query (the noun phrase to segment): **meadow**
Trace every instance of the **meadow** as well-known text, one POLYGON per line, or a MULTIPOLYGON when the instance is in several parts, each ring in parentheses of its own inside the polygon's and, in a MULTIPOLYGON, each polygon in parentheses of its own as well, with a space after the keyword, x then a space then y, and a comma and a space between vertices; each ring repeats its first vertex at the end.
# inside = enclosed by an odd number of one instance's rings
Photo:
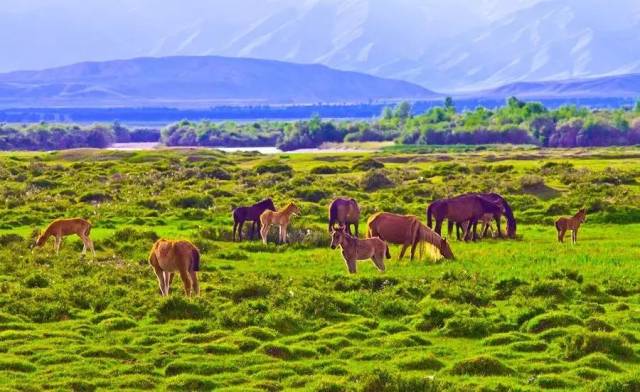
POLYGON ((640 253, 640 148, 542 149, 533 147, 477 146, 473 147, 397 147, 378 152, 261 155, 254 153, 222 153, 211 150, 177 149, 138 152, 83 149, 44 153, 0 153, 0 390, 92 390, 351 391, 532 391, 543 390, 640 391, 640 274, 637 264, 640 253), (496 191, 508 199, 519 223, 517 240, 451 241, 456 260, 396 260, 400 248, 393 245, 385 274, 377 272, 370 261, 359 262, 357 274, 349 276, 339 251, 328 248, 327 207, 334 195, 355 197, 363 210, 360 233, 364 233, 366 217, 379 210, 416 214, 424 220, 425 208, 431 200, 470 191, 496 191), (202 250, 201 296, 186 299, 179 279, 174 280, 170 296, 162 299, 146 255, 158 237, 191 239, 202 250), (302 215, 293 219, 289 245, 231 241, 231 207, 250 204, 271 196, 279 208, 290 200, 300 204, 302 215), (92 220, 97 259, 80 257, 82 244, 78 238, 65 238, 59 257, 54 255, 52 239, 44 248, 30 252, 35 236, 50 220, 74 215, 92 220), (558 216, 571 214, 583 206, 589 213, 575 245, 557 242, 553 222, 558 216))

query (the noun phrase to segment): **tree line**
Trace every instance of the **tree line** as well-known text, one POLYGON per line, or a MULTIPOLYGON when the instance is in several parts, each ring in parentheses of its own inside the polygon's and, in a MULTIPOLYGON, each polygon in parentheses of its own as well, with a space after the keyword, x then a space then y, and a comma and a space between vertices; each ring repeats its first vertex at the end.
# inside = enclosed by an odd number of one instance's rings
POLYGON ((421 113, 414 113, 411 103, 401 102, 392 107, 385 107, 379 117, 371 120, 323 120, 317 114, 306 120, 292 121, 258 121, 245 123, 183 120, 170 124, 162 129, 144 128, 129 129, 116 122, 109 125, 100 124, 90 125, 40 123, 24 125, 0 124, 0 150, 52 150, 83 147, 104 148, 114 143, 135 142, 160 142, 170 146, 277 147, 285 151, 303 148, 315 148, 326 142, 394 141, 399 144, 434 145, 467 144, 533 144, 545 147, 578 147, 640 144, 640 100, 633 107, 610 110, 593 110, 568 104, 551 110, 538 102, 525 102, 511 96, 502 107, 491 109, 479 105, 473 110, 458 111, 452 98, 446 98, 440 106, 431 107, 421 113))

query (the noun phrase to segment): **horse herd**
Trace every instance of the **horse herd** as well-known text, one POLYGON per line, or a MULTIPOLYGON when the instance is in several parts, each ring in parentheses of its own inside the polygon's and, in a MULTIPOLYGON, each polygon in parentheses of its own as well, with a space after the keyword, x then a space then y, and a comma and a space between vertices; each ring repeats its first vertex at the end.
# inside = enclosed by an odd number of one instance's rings
MULTIPOLYGON (((444 259, 455 259, 448 242, 441 234, 443 221, 447 219, 449 238, 455 226, 457 240, 475 240, 488 235, 492 220, 496 222, 496 237, 505 238, 501 229, 502 216, 506 221, 506 238, 516 238, 516 222, 511 207, 501 195, 494 193, 468 193, 451 198, 435 200, 426 209, 427 225, 423 224, 415 215, 402 215, 386 212, 374 213, 367 221, 366 238, 358 238, 358 229, 360 218, 360 208, 356 200, 351 198, 335 198, 329 206, 328 229, 331 235, 331 249, 340 248, 349 272, 356 273, 356 261, 371 259, 378 270, 385 271, 384 258, 391 258, 388 243, 402 245, 398 259, 403 259, 407 249, 411 246, 410 257, 412 261, 419 245, 421 255, 425 244, 435 248, 444 259), (478 223, 482 224, 481 236, 477 232, 478 223)), ((197 273, 200 269, 200 250, 188 240, 175 240, 159 239, 152 247, 148 260, 156 275, 162 296, 167 296, 174 274, 179 273, 184 285, 185 295, 200 294, 197 273)), ((251 222, 248 238, 253 239, 256 233, 260 234, 262 241, 266 244, 270 226, 279 226, 279 243, 287 242, 287 228, 293 215, 300 215, 300 209, 293 203, 288 203, 284 208, 277 210, 271 199, 265 199, 251 206, 233 208, 233 221, 232 239, 241 241, 244 222, 251 222)), ((91 223, 83 218, 55 219, 35 241, 35 246, 42 247, 50 237, 55 237, 55 250, 58 254, 63 237, 75 234, 83 241, 83 256, 89 248, 95 257, 93 242, 90 238, 91 223)), ((576 243, 578 227, 586 220, 586 211, 582 208, 575 216, 559 218, 555 223, 559 241, 563 242, 566 231, 572 230, 572 242, 576 243)))

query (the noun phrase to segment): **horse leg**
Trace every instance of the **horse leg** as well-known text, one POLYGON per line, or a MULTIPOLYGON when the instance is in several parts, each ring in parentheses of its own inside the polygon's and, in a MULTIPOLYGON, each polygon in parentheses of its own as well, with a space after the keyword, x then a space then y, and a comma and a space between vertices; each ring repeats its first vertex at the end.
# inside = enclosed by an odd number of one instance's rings
POLYGON ((169 295, 170 288, 172 277, 173 274, 167 271, 165 271, 163 272, 164 284, 164 293, 167 295, 169 295))
POLYGON ((384 259, 384 255, 381 253, 377 254, 374 254, 372 258, 373 262, 376 267, 380 272, 384 272, 385 270, 384 259))
POLYGON ((416 248, 419 241, 416 239, 413 243, 411 247, 410 256, 410 260, 413 261, 415 254, 416 248))
POLYGON ((266 246, 267 242, 267 238, 269 227, 271 225, 264 223, 260 231, 261 237, 264 245, 265 244, 266 246))
POLYGON ((234 221, 232 232, 232 241, 234 241, 235 243, 236 238, 237 222, 234 221))
POLYGON ((563 239, 566 232, 566 229, 563 228, 559 230, 558 237, 559 242, 563 243, 563 239))
POLYGON ((451 237, 452 235, 453 227, 455 222, 451 221, 453 220, 448 220, 448 237, 451 237))
POLYGON ((85 238, 84 234, 78 234, 78 235, 83 243, 83 248, 81 254, 82 255, 84 256, 86 253, 87 246, 86 237, 85 238))
POLYGON ((243 229, 244 221, 240 221, 238 225, 238 234, 239 240, 241 243, 242 239, 242 233, 243 229))
POLYGON ((345 262, 347 266, 349 273, 354 274, 357 272, 356 264, 356 260, 351 258, 349 259, 345 258, 345 262))
POLYGON ((577 228, 573 230, 572 235, 573 243, 575 244, 577 241, 577 230, 578 232, 577 228))
POLYGON ((62 237, 59 235, 58 234, 55 238, 55 252, 57 256, 59 253, 60 245, 61 247, 62 237))
POLYGON ((403 258, 407 248, 408 248, 409 244, 406 243, 402 245, 402 247, 401 252, 400 252, 398 260, 401 260, 403 258))
POLYGON ((502 239, 503 237, 500 225, 501 223, 501 219, 499 216, 495 218, 496 223, 497 227, 497 233, 498 237, 502 239))
POLYGON ((441 235, 442 225, 443 219, 437 218, 436 219, 435 232, 439 235, 441 235))
POLYGON ((200 294, 199 281, 198 283, 197 275, 196 271, 190 271, 189 273, 190 275, 192 287, 192 294, 193 292, 196 296, 200 294))
POLYGON ((164 271, 158 266, 154 265, 152 265, 152 266, 157 277, 158 282, 161 293, 161 296, 166 296, 165 287, 164 271))
POLYGON ((280 231, 281 243, 283 244, 287 243, 287 225, 284 224, 280 226, 280 231))
POLYGON ((187 269, 189 267, 187 266, 182 266, 179 270, 180 275, 183 282, 185 294, 186 296, 190 296, 191 294, 191 289, 192 285, 191 278, 187 269))

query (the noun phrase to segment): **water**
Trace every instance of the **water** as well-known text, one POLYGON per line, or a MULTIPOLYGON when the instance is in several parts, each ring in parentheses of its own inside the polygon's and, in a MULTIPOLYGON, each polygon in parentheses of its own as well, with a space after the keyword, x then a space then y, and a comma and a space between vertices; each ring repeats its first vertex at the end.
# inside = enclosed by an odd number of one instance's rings
MULTIPOLYGON (((191 147, 178 147, 182 148, 213 149, 231 153, 236 152, 256 152, 267 155, 280 154, 285 152, 275 147, 206 147, 195 146, 191 147)), ((164 148, 164 146, 156 142, 144 142, 142 143, 116 143, 106 149, 108 150, 123 151, 139 151, 152 150, 160 148, 164 148)), ((329 148, 317 148, 301 149, 292 151, 288 151, 285 153, 330 153, 353 152, 372 152, 372 149, 364 149, 342 148, 333 146, 329 148)))

